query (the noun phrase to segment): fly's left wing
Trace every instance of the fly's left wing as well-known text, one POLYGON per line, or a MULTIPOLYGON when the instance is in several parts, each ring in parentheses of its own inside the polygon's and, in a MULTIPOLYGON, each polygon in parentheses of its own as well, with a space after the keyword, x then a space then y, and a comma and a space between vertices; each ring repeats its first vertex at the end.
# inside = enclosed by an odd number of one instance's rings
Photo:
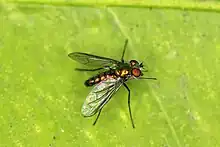
POLYGON ((119 61, 105 57, 98 56, 90 54, 78 52, 75 52, 68 54, 69 57, 74 60, 84 65, 94 67, 114 67, 121 62, 119 62, 119 61))
POLYGON ((116 93, 123 83, 121 78, 116 79, 112 78, 108 78, 107 80, 101 82, 95 86, 86 98, 86 99, 82 107, 81 112, 85 117, 89 117, 95 115, 98 111, 102 109, 105 104, 110 100, 112 96, 116 93))

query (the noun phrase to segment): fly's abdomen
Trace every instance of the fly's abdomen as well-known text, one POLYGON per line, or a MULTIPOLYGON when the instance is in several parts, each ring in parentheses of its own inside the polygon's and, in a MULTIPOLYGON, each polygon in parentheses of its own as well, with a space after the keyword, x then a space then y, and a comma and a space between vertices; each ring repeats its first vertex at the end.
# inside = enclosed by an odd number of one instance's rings
POLYGON ((101 82, 102 81, 107 79, 108 78, 113 77, 111 78, 115 78, 118 76, 115 75, 115 71, 114 70, 111 70, 107 71, 103 73, 97 75, 93 77, 92 77, 85 81, 84 85, 88 87, 91 86, 92 86, 101 82))
POLYGON ((84 84, 86 85, 84 86, 90 87, 88 86, 92 86, 100 82, 102 80, 97 76, 93 77, 89 78, 91 79, 86 80, 84 84))

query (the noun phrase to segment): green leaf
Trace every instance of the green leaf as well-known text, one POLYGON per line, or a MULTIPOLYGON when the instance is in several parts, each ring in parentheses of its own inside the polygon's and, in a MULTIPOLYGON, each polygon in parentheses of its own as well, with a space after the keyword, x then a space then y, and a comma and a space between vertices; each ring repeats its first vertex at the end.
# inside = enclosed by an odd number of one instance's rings
MULTIPOLYGON (((0 146, 20 147, 37 146, 35 147, 56 146, 74 147, 79 146, 126 146, 178 147, 215 147, 220 146, 219 136, 220 124, 220 81, 220 16, 218 6, 211 2, 206 4, 213 5, 210 9, 217 12, 201 12, 177 9, 162 9, 166 1, 159 5, 152 2, 147 6, 146 2, 136 4, 135 7, 123 1, 113 7, 113 0, 106 5, 98 2, 93 8, 91 3, 85 6, 72 4, 59 6, 59 4, 54 5, 50 1, 45 5, 28 4, 21 1, 14 3, 2 3, 0 7, 0 16, 1 20, 0 29, 0 146), (75 67, 84 67, 67 57, 68 53, 78 51, 109 57, 120 60, 125 38, 129 38, 128 49, 125 55, 126 60, 136 59, 143 62, 149 71, 145 76, 157 77, 158 81, 149 81, 139 80, 127 81, 131 91, 131 105, 136 129, 132 129, 127 106, 127 92, 123 87, 104 108, 96 126, 91 126, 96 117, 84 118, 81 114, 81 107, 91 88, 84 87, 83 82, 96 73, 74 71, 75 67), (120 3, 125 3, 124 7, 120 7, 120 3), (157 5, 156 9, 151 6, 157 5)), ((193 9, 190 5, 182 7, 193 9)), ((198 8, 203 11, 202 3, 198 8)))

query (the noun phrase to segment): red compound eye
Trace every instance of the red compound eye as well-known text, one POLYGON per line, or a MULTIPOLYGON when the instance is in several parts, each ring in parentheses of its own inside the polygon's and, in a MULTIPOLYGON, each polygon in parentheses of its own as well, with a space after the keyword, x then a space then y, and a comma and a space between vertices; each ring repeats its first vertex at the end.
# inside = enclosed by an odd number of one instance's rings
POLYGON ((132 69, 132 75, 136 76, 134 77, 138 77, 142 74, 141 73, 140 69, 136 68, 132 69))

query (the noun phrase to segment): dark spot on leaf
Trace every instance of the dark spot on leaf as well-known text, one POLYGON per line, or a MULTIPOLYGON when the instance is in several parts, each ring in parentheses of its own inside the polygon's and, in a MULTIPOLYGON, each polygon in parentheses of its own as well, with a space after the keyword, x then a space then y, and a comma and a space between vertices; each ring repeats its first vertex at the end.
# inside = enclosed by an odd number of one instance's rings
POLYGON ((206 34, 204 33, 201 34, 202 37, 206 37, 206 34))
POLYGON ((54 141, 56 138, 54 135, 53 137, 54 141))
POLYGON ((182 98, 187 99, 187 96, 186 95, 182 98))

